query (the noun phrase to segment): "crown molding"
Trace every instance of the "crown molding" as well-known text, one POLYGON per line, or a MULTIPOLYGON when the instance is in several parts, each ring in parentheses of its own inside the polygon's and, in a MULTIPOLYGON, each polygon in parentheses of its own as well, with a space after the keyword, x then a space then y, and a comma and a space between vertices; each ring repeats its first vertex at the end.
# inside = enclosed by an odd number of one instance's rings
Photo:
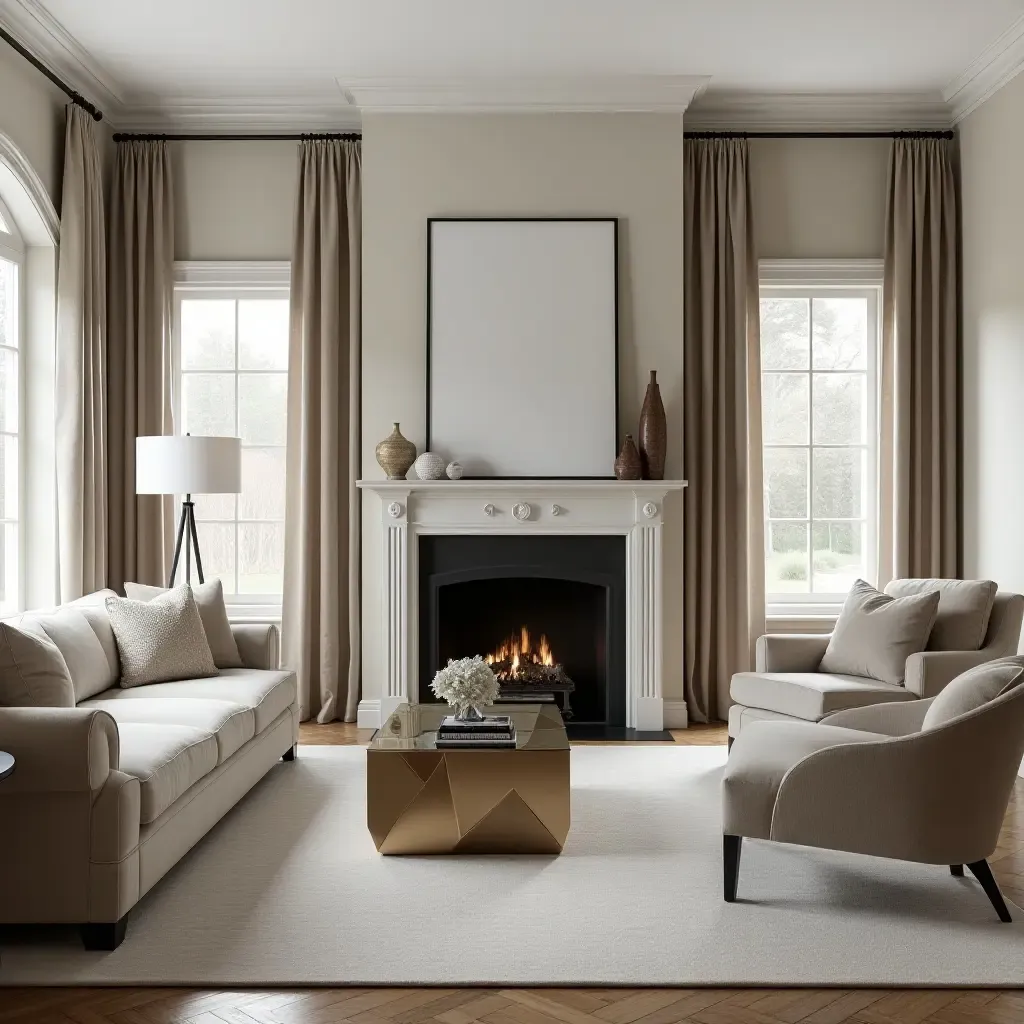
POLYGON ((942 94, 951 107, 954 123, 959 122, 1010 81, 1024 69, 1024 15, 994 42, 960 75, 948 84, 942 94))
POLYGON ((686 112, 685 125, 687 130, 758 130, 773 131, 947 129, 952 125, 951 112, 940 94, 924 93, 848 93, 844 94, 716 92, 710 90, 686 112))
POLYGON ((709 80, 706 76, 595 75, 571 77, 502 77, 445 79, 431 78, 371 78, 338 80, 338 85, 351 104, 364 112, 398 113, 660 112, 682 114, 695 96, 703 91, 709 80))
POLYGON ((172 97, 153 102, 133 103, 123 109, 117 122, 117 129, 127 131, 166 131, 171 130, 234 133, 259 132, 332 131, 358 131, 361 124, 359 111, 353 107, 341 95, 289 96, 224 98, 172 97))

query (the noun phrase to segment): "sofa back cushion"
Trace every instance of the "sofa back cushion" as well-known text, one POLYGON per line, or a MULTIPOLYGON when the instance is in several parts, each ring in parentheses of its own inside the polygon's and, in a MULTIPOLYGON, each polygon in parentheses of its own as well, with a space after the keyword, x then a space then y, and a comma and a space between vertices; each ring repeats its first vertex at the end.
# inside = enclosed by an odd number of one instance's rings
POLYGON ((852 586, 838 619, 819 667, 821 672, 867 677, 896 685, 904 683, 906 658, 924 650, 937 612, 939 595, 933 592, 899 598, 887 597, 863 580, 857 580, 852 586))
POLYGON ((922 731, 933 729, 979 708, 1024 682, 1024 657, 1017 656, 985 663, 967 670, 949 683, 932 701, 922 722, 922 731))
POLYGON ((886 595, 899 598, 934 592, 939 594, 938 612, 925 649, 931 651, 966 651, 979 650, 984 643, 997 590, 995 581, 946 579, 901 579, 890 582, 885 588, 886 595))
POLYGON ((71 677, 66 663, 59 649, 47 636, 21 630, 7 622, 0 622, 0 707, 75 707, 75 695, 71 677))

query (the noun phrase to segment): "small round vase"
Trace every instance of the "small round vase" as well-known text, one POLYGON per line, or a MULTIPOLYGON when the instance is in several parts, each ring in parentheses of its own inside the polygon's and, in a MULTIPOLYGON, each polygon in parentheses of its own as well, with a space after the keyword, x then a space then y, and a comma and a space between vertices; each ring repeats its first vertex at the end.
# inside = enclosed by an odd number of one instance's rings
POLYGON ((453 461, 447 466, 446 473, 450 480, 455 480, 461 479, 463 472, 463 467, 459 462, 453 461))
POLYGON ((417 477, 422 480, 439 480, 444 476, 445 468, 445 461, 441 456, 433 452, 424 452, 415 460, 413 467, 417 477))
POLYGON ((456 707, 455 716, 456 721, 473 722, 479 722, 483 720, 484 716, 474 705, 456 707))
POLYGON ((405 479, 408 471, 416 459, 416 450, 415 445, 401 434, 398 422, 394 422, 393 432, 376 446, 375 453, 378 463, 385 472, 389 480, 400 480, 405 479))

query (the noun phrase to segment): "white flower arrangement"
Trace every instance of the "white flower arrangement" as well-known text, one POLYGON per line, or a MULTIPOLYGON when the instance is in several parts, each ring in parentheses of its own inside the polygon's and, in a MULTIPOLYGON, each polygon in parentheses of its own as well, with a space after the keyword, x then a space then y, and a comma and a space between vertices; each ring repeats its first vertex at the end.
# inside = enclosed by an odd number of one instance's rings
POLYGON ((492 670, 481 656, 448 661, 448 665, 437 672, 430 686, 434 694, 459 710, 475 708, 494 703, 499 694, 498 682, 492 670))

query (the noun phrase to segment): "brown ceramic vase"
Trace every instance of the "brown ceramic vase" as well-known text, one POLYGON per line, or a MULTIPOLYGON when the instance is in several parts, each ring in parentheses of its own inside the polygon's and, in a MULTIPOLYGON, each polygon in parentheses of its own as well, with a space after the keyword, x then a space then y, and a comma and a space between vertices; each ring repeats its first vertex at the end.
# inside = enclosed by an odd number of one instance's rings
POLYGON ((619 454, 614 463, 614 470, 617 480, 640 480, 642 471, 640 455, 633 440, 632 435, 627 434, 623 443, 619 454))
POLYGON ((666 455, 667 431, 666 415, 656 376, 656 371, 652 370, 639 421, 639 450, 643 479, 660 480, 664 478, 666 455))

